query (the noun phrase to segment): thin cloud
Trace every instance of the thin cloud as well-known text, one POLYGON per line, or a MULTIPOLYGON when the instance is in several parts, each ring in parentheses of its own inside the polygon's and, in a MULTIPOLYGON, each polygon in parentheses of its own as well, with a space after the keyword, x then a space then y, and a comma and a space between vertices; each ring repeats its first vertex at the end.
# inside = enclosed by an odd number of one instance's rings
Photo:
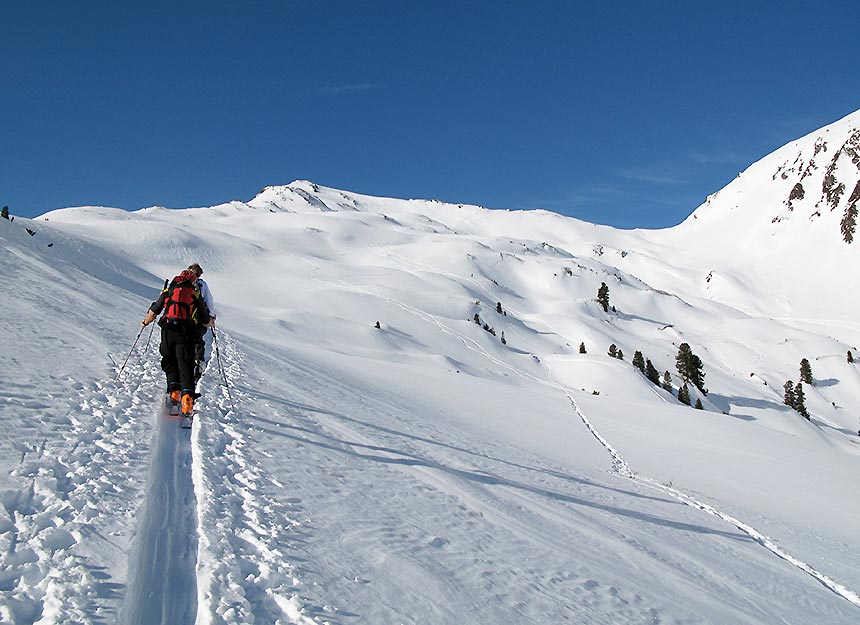
POLYGON ((353 83, 349 84, 334 85, 316 88, 308 93, 318 95, 341 95, 382 90, 385 86, 375 83, 353 83))
POLYGON ((562 197, 550 198, 540 198, 532 201, 529 205, 550 208, 587 208, 596 205, 603 205, 616 203, 624 201, 629 197, 629 193, 616 187, 596 186, 588 186, 569 192, 562 197))
POLYGON ((634 167, 617 172, 618 177, 625 179, 657 186, 680 186, 685 184, 689 181, 667 172, 664 168, 654 168, 634 167))

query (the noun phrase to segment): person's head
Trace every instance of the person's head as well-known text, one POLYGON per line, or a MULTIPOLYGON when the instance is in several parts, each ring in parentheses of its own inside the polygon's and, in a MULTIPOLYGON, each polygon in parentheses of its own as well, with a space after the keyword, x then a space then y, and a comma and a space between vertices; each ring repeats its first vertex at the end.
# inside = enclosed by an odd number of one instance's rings
POLYGON ((192 263, 188 268, 188 270, 192 271, 198 278, 203 274, 203 270, 199 264, 197 263, 192 263))

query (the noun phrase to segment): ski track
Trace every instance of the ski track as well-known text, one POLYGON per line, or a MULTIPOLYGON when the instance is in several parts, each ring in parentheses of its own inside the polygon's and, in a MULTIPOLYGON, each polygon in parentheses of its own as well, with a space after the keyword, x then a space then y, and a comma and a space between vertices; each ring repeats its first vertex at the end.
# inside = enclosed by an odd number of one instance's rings
POLYGON ((792 556, 772 539, 766 536, 751 526, 712 506, 700 501, 677 489, 661 483, 653 478, 636 474, 631 470, 621 454, 604 439, 578 406, 572 395, 568 392, 568 397, 574 410, 588 429, 613 458, 613 471, 623 477, 629 478, 650 488, 671 496, 681 503, 712 515, 736 527, 773 554, 809 575, 835 594, 860 607, 860 595, 828 577, 808 564, 792 556))
POLYGON ((196 586, 194 569, 197 557, 196 526, 193 485, 191 479, 191 456, 188 432, 178 427, 178 420, 166 417, 165 410, 156 415, 156 438, 150 463, 150 471, 145 499, 139 513, 139 523, 129 559, 128 588, 122 622, 128 625, 189 625, 194 622, 196 611, 196 586))
MULTIPOLYGON (((181 429, 177 420, 162 418, 163 374, 158 365, 157 336, 149 343, 143 335, 118 380, 113 380, 124 357, 111 356, 116 368, 107 380, 84 383, 66 380, 70 399, 49 413, 45 404, 24 393, 4 392, 3 400, 19 409, 23 423, 36 418, 58 433, 58 437, 21 445, 19 466, 11 474, 27 487, 0 491, 0 623, 99 625, 111 623, 183 625, 280 623, 315 624, 321 622, 308 616, 299 596, 300 583, 281 549, 301 524, 290 516, 298 512, 264 494, 262 486, 273 486, 252 460, 241 419, 215 365, 202 379, 198 413, 191 431, 181 429)), ((241 380, 241 357, 229 336, 219 332, 226 377, 241 380)), ((239 406, 248 400, 244 393, 232 391, 239 406)))
MULTIPOLYGON (((434 315, 387 296, 383 296, 370 290, 341 282, 335 286, 381 298, 427 321, 434 323, 444 332, 458 337, 466 347, 478 352, 492 362, 519 375, 544 384, 550 384, 565 393, 574 411, 593 436, 606 450, 612 458, 613 473, 668 495, 682 503, 716 517, 734 526, 776 556, 807 574, 837 595, 860 607, 860 594, 833 580, 810 565, 792 556, 775 541, 744 522, 671 486, 665 485, 652 478, 635 473, 629 466, 622 454, 604 438, 576 403, 571 390, 552 380, 551 367, 544 362, 549 380, 541 380, 528 372, 524 372, 490 355, 473 340, 463 336, 443 323, 434 315)), ((388 252, 387 256, 398 259, 404 267, 454 277, 450 273, 436 270, 431 267, 413 262, 398 255, 388 252)), ((473 280, 469 280, 488 295, 488 290, 473 280)), ((376 253, 386 254, 377 248, 376 253)), ((317 277, 320 282, 327 282, 317 277)))

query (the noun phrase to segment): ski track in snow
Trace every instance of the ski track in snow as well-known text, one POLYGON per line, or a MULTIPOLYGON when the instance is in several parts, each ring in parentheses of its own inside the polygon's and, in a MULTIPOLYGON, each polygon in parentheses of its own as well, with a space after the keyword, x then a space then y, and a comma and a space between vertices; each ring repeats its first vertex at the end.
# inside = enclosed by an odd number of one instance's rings
MULTIPOLYGON (((20 449, 20 462, 13 475, 28 482, 27 489, 0 491, 0 623, 37 624, 49 623, 155 625, 290 623, 307 625, 320 622, 307 616, 298 595, 300 584, 281 550, 300 523, 289 517, 293 512, 260 491, 265 479, 253 462, 240 418, 215 366, 203 377, 197 417, 191 431, 180 429, 178 420, 163 418, 163 374, 158 365, 157 336, 149 343, 142 336, 119 379, 88 383, 68 381, 73 392, 61 411, 44 412, 46 405, 20 394, 3 396, 8 403, 20 404, 21 419, 39 418, 64 432, 61 443, 42 442, 20 449)), ((241 380, 241 356, 228 336, 218 333, 226 348, 221 354, 228 379, 241 380)), ((234 391, 235 400, 241 405, 247 397, 234 391)), ((124 358, 112 357, 118 368, 124 358)))
POLYGON ((571 394, 566 392, 574 410, 588 429, 613 458, 613 471, 620 475, 675 498, 679 502, 712 515, 736 527, 773 554, 811 576, 831 591, 860 608, 860 594, 852 591, 818 571, 813 567, 789 554, 772 539, 764 535, 751 526, 712 506, 702 502, 673 487, 663 484, 652 478, 636 474, 630 468, 621 454, 604 439, 582 411, 571 394))
MULTIPOLYGON (((812 577, 832 592, 860 608, 860 595, 818 571, 810 565, 794 557, 774 541, 751 526, 712 506, 696 499, 679 490, 646 476, 639 475, 631 469, 621 453, 604 438, 576 403, 571 390, 553 380, 551 367, 545 363, 549 381, 540 379, 499 360, 486 352, 473 340, 463 336, 440 321, 435 315, 420 310, 393 298, 342 282, 335 285, 317 278, 321 282, 381 298, 401 308, 435 324, 444 332, 458 337, 467 348, 475 350, 491 361, 521 376, 543 384, 550 384, 565 393, 574 411, 593 436, 606 450, 612 458, 613 472, 619 476, 633 480, 651 489, 667 494, 682 503, 716 517, 734 526, 770 552, 812 577)), ((417 269, 451 277, 460 281, 468 280, 493 299, 489 290, 472 278, 468 279, 416 263, 399 255, 377 249, 377 253, 396 259, 409 270, 417 269)))
POLYGON ((139 513, 139 523, 129 559, 128 588, 124 609, 123 623, 127 625, 153 625, 157 624, 188 625, 194 622, 196 612, 195 573, 197 554, 194 490, 191 478, 191 456, 188 432, 178 427, 178 420, 168 418, 163 410, 156 417, 156 440, 150 462, 150 471, 145 499, 139 513))

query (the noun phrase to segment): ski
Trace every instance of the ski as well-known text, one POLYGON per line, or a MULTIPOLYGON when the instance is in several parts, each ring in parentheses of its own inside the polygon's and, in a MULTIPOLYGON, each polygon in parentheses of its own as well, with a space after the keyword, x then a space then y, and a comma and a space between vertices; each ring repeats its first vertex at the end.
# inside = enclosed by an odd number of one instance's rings
POLYGON ((177 417, 181 415, 180 403, 172 400, 169 395, 166 395, 165 400, 165 405, 167 416, 173 417, 177 417))

